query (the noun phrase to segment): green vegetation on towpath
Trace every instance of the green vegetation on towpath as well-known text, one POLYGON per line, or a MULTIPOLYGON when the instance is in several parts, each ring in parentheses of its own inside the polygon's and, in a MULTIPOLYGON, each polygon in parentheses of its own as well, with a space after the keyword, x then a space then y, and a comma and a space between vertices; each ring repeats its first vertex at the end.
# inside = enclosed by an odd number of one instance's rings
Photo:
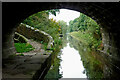
POLYGON ((33 46, 27 43, 16 43, 14 44, 17 52, 20 53, 32 51, 34 48, 32 47, 33 46))

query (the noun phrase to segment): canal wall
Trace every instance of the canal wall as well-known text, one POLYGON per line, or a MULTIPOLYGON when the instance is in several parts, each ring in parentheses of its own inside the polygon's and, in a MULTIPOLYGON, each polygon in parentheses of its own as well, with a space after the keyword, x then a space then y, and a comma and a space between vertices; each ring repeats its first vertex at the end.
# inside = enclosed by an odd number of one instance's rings
POLYGON ((16 32, 15 31, 14 42, 17 43, 19 42, 20 43, 27 43, 28 41, 28 39, 22 35, 16 32))
POLYGON ((43 64, 42 64, 40 69, 37 70, 35 74, 34 74, 32 78, 33 80, 44 79, 44 77, 49 69, 54 58, 54 56, 53 58, 54 54, 51 54, 54 52, 49 49, 53 47, 53 42, 54 44, 53 38, 48 34, 43 31, 41 31, 30 26, 25 24, 21 23, 16 30, 16 32, 18 32, 26 37, 30 39, 32 39, 36 40, 40 42, 41 41, 43 41, 43 43, 47 43, 48 44, 47 47, 48 52, 47 52, 49 55, 48 59, 47 57, 46 59, 43 64))
POLYGON ((12 59, 8 59, 4 60, 5 66, 3 69, 3 79, 1 80, 6 80, 11 78, 12 79, 19 79, 17 78, 21 79, 34 80, 39 80, 37 79, 43 80, 44 78, 44 77, 49 69, 51 65, 51 64, 53 61, 55 54, 54 55, 54 50, 52 50, 50 49, 54 46, 53 44, 54 42, 52 37, 48 34, 44 32, 24 24, 20 24, 16 30, 17 31, 13 34, 19 34, 19 36, 24 36, 24 38, 26 38, 25 42, 29 42, 30 39, 33 39, 37 41, 39 45, 40 40, 41 41, 45 42, 43 43, 48 43, 47 48, 47 50, 40 49, 42 50, 39 52, 31 52, 36 54, 28 54, 28 53, 23 56, 13 56, 13 58, 12 59), (10 62, 11 64, 11 65, 9 64, 10 62))
POLYGON ((38 42, 43 41, 44 43, 48 43, 48 44, 47 48, 51 48, 53 45, 53 38, 48 34, 43 31, 41 31, 30 26, 22 23, 17 27, 16 32, 17 32, 23 35, 29 39, 32 39, 38 41, 38 42))

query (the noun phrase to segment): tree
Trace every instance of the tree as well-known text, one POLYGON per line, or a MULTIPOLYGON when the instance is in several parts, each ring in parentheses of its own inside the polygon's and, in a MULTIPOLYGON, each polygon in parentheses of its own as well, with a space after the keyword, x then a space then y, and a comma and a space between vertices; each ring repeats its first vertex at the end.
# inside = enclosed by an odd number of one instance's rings
POLYGON ((59 14, 60 10, 58 9, 52 9, 54 10, 50 10, 44 11, 48 14, 52 14, 56 16, 56 12, 58 12, 59 14))
POLYGON ((67 32, 68 27, 66 22, 62 21, 64 20, 59 20, 58 23, 60 25, 59 29, 61 29, 61 33, 65 36, 67 32))
POLYGON ((72 21, 69 22, 70 26, 69 24, 69 32, 73 32, 71 34, 77 37, 81 42, 86 44, 93 48, 94 49, 98 49, 102 41, 101 40, 100 26, 92 19, 89 17, 81 13, 80 12, 80 16, 72 21))
POLYGON ((54 10, 49 10, 36 13, 30 16, 23 21, 23 23, 31 26, 40 30, 44 31, 49 34, 55 39, 56 39, 56 42, 59 36, 59 25, 55 20, 51 19, 49 19, 49 14, 53 14, 52 13, 56 15, 55 12, 59 12, 60 11, 56 9, 54 10))

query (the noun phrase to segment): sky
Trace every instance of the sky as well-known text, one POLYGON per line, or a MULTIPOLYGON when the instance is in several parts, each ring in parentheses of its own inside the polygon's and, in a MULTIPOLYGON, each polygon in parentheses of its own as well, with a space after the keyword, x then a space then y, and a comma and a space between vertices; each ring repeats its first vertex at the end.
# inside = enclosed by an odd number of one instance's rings
POLYGON ((56 16, 52 15, 53 14, 49 15, 49 19, 53 18, 54 19, 57 21, 62 20, 68 23, 66 24, 69 25, 69 21, 72 20, 73 20, 78 17, 79 17, 80 14, 81 13, 73 10, 64 9, 60 9, 60 11, 59 15, 57 11, 56 16))

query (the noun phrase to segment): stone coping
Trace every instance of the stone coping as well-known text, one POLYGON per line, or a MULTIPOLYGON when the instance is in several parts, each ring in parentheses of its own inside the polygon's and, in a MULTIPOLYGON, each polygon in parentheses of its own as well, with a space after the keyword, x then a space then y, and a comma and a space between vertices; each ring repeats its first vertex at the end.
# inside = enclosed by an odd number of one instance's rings
MULTIPOLYGON (((31 29, 31 30, 34 30, 35 32, 39 32, 39 34, 45 35, 45 38, 46 36, 48 37, 49 41, 48 41, 47 49, 49 49, 53 47, 54 44, 54 41, 53 39, 52 36, 49 35, 50 35, 43 31, 40 31, 40 30, 23 23, 21 23, 20 26, 25 26, 26 27, 26 29, 31 29)), ((45 39, 43 38, 43 39, 45 39)), ((37 38, 37 37, 36 37, 37 38)), ((44 41, 44 40, 43 41, 44 41)))

